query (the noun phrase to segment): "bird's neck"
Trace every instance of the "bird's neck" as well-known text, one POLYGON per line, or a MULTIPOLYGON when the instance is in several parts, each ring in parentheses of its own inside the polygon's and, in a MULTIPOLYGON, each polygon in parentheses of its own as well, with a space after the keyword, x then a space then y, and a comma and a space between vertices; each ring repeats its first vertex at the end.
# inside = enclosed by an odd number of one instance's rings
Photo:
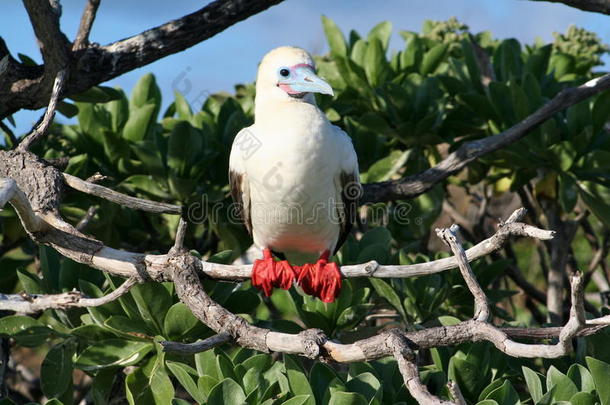
POLYGON ((316 104, 313 94, 309 93, 301 99, 283 99, 281 100, 256 96, 255 102, 255 123, 268 123, 277 122, 278 118, 289 117, 296 119, 303 117, 322 114, 316 104))

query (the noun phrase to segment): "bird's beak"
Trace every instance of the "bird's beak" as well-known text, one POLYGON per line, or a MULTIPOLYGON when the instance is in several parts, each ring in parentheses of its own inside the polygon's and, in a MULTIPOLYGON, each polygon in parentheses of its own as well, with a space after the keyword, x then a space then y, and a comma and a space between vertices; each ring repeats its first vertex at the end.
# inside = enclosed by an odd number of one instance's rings
POLYGON ((297 66, 293 68, 294 74, 290 81, 283 83, 289 85, 292 90, 301 93, 310 92, 314 92, 333 96, 334 94, 332 87, 324 80, 315 74, 314 70, 309 66, 297 66))

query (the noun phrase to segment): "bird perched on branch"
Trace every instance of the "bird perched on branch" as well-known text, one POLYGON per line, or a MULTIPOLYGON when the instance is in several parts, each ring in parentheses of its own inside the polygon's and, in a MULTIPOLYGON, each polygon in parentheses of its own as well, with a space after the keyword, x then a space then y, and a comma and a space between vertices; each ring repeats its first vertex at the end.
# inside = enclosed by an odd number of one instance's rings
POLYGON ((323 112, 317 107, 313 93, 333 95, 331 86, 316 74, 314 61, 306 51, 292 47, 280 47, 269 52, 263 59, 259 67, 256 85, 255 110, 255 121, 252 126, 242 129, 235 138, 230 155, 229 174, 231 193, 243 221, 257 246, 263 250, 263 258, 254 262, 252 272, 252 284, 270 296, 274 287, 287 289, 296 281, 305 293, 316 296, 325 302, 332 302, 338 296, 341 285, 341 274, 336 263, 329 261, 330 256, 336 252, 347 236, 356 213, 357 201, 361 194, 357 157, 350 138, 344 131, 330 123, 323 112), (274 252, 281 260, 274 260, 274 252))

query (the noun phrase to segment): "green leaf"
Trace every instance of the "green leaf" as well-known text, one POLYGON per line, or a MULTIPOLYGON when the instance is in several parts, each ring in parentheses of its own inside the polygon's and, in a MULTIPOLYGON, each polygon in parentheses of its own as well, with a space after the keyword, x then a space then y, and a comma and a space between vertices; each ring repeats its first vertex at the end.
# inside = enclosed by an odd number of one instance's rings
POLYGON ((124 93, 120 88, 115 90, 120 93, 120 97, 117 99, 110 102, 106 105, 106 109, 110 112, 111 118, 112 130, 118 134, 123 128, 128 119, 129 115, 129 105, 126 97, 124 93))
POLYGON ((158 106, 160 109, 161 99, 161 93, 159 87, 157 86, 155 76, 148 72, 139 79, 132 91, 131 98, 131 107, 141 107, 147 104, 152 104, 158 106))
POLYGON ((91 396, 95 405, 107 405, 108 401, 114 382, 115 377, 117 373, 117 369, 107 369, 98 371, 95 376, 91 385, 91 391, 90 389, 91 396))
POLYGON ((370 404, 376 397, 379 401, 381 398, 381 384, 379 380, 373 374, 369 372, 365 372, 358 375, 349 380, 346 384, 346 388, 351 392, 355 392, 363 395, 370 404))
POLYGON ((571 397, 569 401, 571 405, 595 405, 597 402, 597 398, 592 394, 588 392, 578 392, 571 397))
POLYGON ((19 279, 24 290, 29 294, 39 294, 44 293, 43 285, 42 280, 38 277, 20 266, 17 270, 17 275, 19 279))
POLYGON ((368 402, 361 394, 348 392, 335 391, 331 396, 330 400, 328 405, 368 405, 368 402))
POLYGON ((388 73, 390 69, 386 59, 383 47, 381 43, 378 39, 372 39, 368 46, 365 53, 365 60, 364 69, 368 82, 374 87, 382 85, 388 76, 388 73))
POLYGON ((449 365, 449 373, 448 378, 451 380, 456 381, 462 390, 465 396, 474 398, 478 392, 478 387, 485 382, 481 380, 480 371, 476 364, 454 355, 450 360, 449 365))
POLYGON ((60 264, 59 255, 55 250, 48 246, 40 245, 39 249, 40 267, 42 272, 44 285, 45 283, 46 292, 55 292, 59 291, 59 282, 60 264))
POLYGON ((205 402, 206 398, 203 394, 199 389, 197 385, 189 373, 187 366, 181 363, 177 362, 167 361, 166 365, 171 372, 176 378, 180 383, 185 390, 200 404, 205 402))
POLYGON ((155 362, 155 358, 151 358, 142 366, 138 368, 127 376, 125 379, 126 397, 130 405, 149 404, 155 404, 156 402, 150 387, 150 375, 155 362))
POLYGON ((402 302, 400 298, 394 289, 386 282, 381 279, 372 277, 369 280, 371 284, 379 296, 385 299, 402 315, 403 319, 407 318, 402 302))
POLYGON ((177 91, 174 92, 175 98, 175 102, 174 102, 176 110, 178 117, 184 119, 188 119, 192 117, 192 112, 191 108, 189 104, 184 97, 184 96, 177 91))
POLYGON ((374 39, 378 39, 382 45, 384 50, 387 50, 392 32, 392 23, 388 21, 385 21, 378 24, 370 30, 367 38, 370 43, 374 39))
POLYGON ((555 392, 553 396, 553 401, 568 401, 574 394, 578 392, 578 389, 572 380, 552 365, 547 372, 547 388, 549 391, 552 387, 556 387, 555 392))
POLYGON ((139 108, 132 108, 129 117, 126 122, 123 129, 123 137, 130 141, 142 141, 145 137, 149 130, 149 128, 155 118, 154 114, 156 109, 155 104, 146 104, 139 108))
POLYGON ((508 380, 504 381, 503 385, 490 393, 486 399, 491 399, 496 401, 500 405, 519 405, 520 403, 519 396, 517 392, 508 380))
POLYGON ((187 171, 194 162, 196 155, 202 147, 202 138, 198 130, 194 128, 186 121, 179 121, 174 127, 170 135, 168 145, 167 162, 168 166, 173 172, 179 176, 187 176, 187 171))
POLYGON ((61 397, 72 385, 72 375, 73 369, 72 358, 75 352, 76 348, 72 341, 67 341, 51 348, 43 360, 41 367, 41 388, 43 392, 48 398, 57 397, 61 397))
POLYGON ((287 401, 283 402, 283 404, 281 405, 301 405, 309 403, 312 403, 313 397, 309 395, 297 395, 287 401))
POLYGON ((404 166, 411 152, 410 150, 404 151, 398 150, 394 150, 387 156, 379 160, 372 165, 363 177, 363 182, 367 183, 378 182, 389 180, 404 166))
POLYGON ((422 76, 434 73, 440 64, 443 60, 447 51, 447 45, 443 44, 438 44, 425 53, 419 70, 422 76))
POLYGON ((104 103, 120 99, 122 96, 121 92, 118 91, 113 88, 104 86, 94 86, 83 92, 77 94, 73 94, 68 97, 73 100, 78 102, 95 103, 104 103))
POLYGON ((315 362, 313 366, 310 371, 310 385, 315 395, 316 403, 322 403, 325 394, 329 386, 330 382, 334 379, 338 378, 338 376, 333 368, 323 363, 319 362, 315 362))
POLYGON ((149 377, 149 386, 156 404, 166 404, 170 403, 174 396, 175 392, 172 382, 169 377, 166 369, 164 365, 165 363, 165 355, 160 344, 156 343, 157 354, 155 357, 155 361, 149 377))
POLYGON ((163 322, 167 312, 171 306, 172 300, 167 289, 161 283, 149 282, 148 283, 137 285, 130 290, 131 297, 133 297, 143 319, 156 328, 157 333, 161 334, 163 322))
POLYGON ((537 373, 529 368, 522 365, 522 371, 530 394, 535 404, 543 397, 543 392, 541 376, 537 373))
POLYGON ((572 364, 568 370, 567 375, 576 385, 580 391, 593 392, 595 389, 595 384, 592 376, 588 369, 583 366, 577 363, 572 364))
POLYGON ((76 362, 75 366, 80 369, 87 371, 94 371, 108 367, 121 366, 125 366, 137 363, 148 353, 153 349, 153 345, 150 343, 133 341, 129 341, 121 339, 110 339, 98 342, 89 346, 81 353, 76 362))
POLYGON ((293 357, 287 354, 284 354, 284 359, 286 370, 286 372, 292 393, 296 395, 307 395, 311 397, 307 402, 308 405, 315 405, 314 396, 312 389, 307 378, 297 360, 293 357))
POLYGON ((215 386, 212 389, 209 394, 207 404, 210 405, 219 405, 232 404, 239 405, 245 402, 246 397, 241 387, 233 380, 228 378, 221 381, 215 386))
POLYGON ((178 302, 171 307, 167 312, 164 321, 164 325, 163 329, 167 337, 174 340, 183 336, 195 327, 199 322, 197 318, 192 313, 185 304, 178 302))
POLYGON ((593 182, 578 182, 579 188, 579 194, 591 211, 608 227, 610 227, 610 211, 608 208, 608 201, 610 201, 610 189, 593 182))
POLYGON ((586 362, 594 381, 596 389, 602 405, 610 405, 610 384, 608 384, 608 376, 610 376, 610 364, 604 362, 591 357, 586 357, 586 362))
POLYGON ((78 115, 79 111, 79 109, 76 105, 63 101, 61 101, 57 103, 57 111, 58 111, 63 115, 68 118, 72 118, 78 115))
POLYGON ((595 131, 599 131, 603 127, 606 122, 610 121, 610 92, 604 92, 596 100, 591 113, 592 117, 593 124, 595 131))
POLYGON ((0 318, 0 335, 7 335, 13 337, 20 345, 28 347, 38 346, 47 340, 51 336, 54 334, 53 330, 45 326, 40 322, 30 317, 24 316, 13 315, 0 318))
POLYGON ((325 16, 321 17, 324 30, 330 49, 331 54, 337 56, 347 56, 347 45, 344 37, 342 33, 335 23, 329 18, 325 16))
POLYGON ((218 384, 218 380, 217 379, 213 377, 208 375, 203 375, 205 376, 200 376, 198 380, 197 381, 197 385, 200 392, 207 398, 212 389, 212 388, 218 384))

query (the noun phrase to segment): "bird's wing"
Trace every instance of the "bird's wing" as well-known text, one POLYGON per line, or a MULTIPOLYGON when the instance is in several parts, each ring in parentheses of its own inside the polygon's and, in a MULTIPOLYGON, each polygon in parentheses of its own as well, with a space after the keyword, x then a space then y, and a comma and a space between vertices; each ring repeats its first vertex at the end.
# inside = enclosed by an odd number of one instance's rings
POLYGON ((335 249, 335 254, 345 241, 350 232, 352 225, 356 220, 357 211, 359 199, 362 195, 362 187, 360 183, 357 156, 350 138, 344 131, 337 127, 334 127, 337 134, 339 145, 341 163, 340 172, 337 180, 342 200, 342 204, 338 204, 338 217, 340 221, 340 234, 335 249))
POLYGON ((233 143, 230 155, 229 166, 229 182, 231 195, 236 208, 235 213, 237 217, 241 219, 250 234, 252 234, 252 224, 250 206, 250 192, 246 169, 245 161, 247 157, 246 153, 248 150, 248 138, 251 133, 249 128, 245 128, 238 133, 233 143))

